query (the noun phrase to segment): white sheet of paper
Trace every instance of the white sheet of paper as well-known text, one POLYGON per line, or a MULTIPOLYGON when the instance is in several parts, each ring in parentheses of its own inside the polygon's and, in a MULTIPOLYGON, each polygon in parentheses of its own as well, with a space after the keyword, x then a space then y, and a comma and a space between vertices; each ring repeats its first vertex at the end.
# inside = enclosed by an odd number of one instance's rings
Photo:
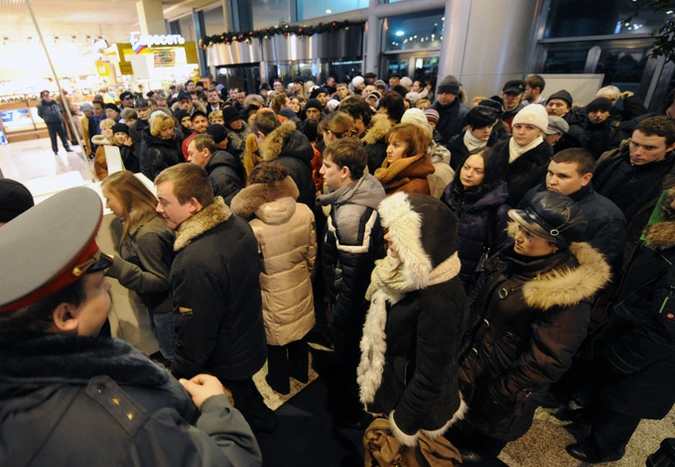
POLYGON ((108 170, 108 174, 110 174, 124 170, 125 170, 120 151, 118 147, 110 145, 105 145, 104 147, 108 170))

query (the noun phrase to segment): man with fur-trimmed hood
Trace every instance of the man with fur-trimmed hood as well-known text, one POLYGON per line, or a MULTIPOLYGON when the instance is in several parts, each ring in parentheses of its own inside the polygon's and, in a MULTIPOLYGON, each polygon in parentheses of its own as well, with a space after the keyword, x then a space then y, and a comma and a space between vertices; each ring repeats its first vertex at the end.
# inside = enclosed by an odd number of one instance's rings
POLYGON ((469 317, 469 305, 459 275, 457 222, 448 207, 438 200, 426 195, 398 192, 380 203, 378 210, 387 233, 384 238, 388 243, 387 257, 376 262, 366 297, 370 302, 361 343, 362 354, 358 372, 361 400, 369 412, 388 416, 394 436, 407 447, 417 445, 420 435, 433 439, 441 435, 467 411, 459 390, 458 359, 461 342, 469 317))
POLYGON ((274 161, 284 166, 300 191, 300 195, 297 200, 313 210, 315 205, 315 188, 312 176, 312 167, 311 162, 314 156, 314 151, 312 145, 304 134, 297 130, 295 123, 291 121, 281 122, 275 113, 269 112, 259 112, 256 116, 253 123, 253 132, 257 139, 260 147, 259 152, 264 162, 274 161))

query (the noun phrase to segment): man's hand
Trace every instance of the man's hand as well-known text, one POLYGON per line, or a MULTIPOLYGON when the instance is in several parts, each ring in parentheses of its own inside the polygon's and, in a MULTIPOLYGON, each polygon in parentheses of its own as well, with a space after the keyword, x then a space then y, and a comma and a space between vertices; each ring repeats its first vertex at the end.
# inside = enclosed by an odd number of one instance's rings
POLYGON ((633 92, 629 91, 625 91, 620 94, 622 95, 620 95, 623 100, 627 99, 633 96, 634 94, 633 92))
POLYGON ((206 374, 198 374, 189 380, 182 378, 179 381, 191 396, 194 404, 199 408, 209 397, 217 395, 227 395, 234 407, 234 403, 231 392, 225 388, 216 377, 206 374))

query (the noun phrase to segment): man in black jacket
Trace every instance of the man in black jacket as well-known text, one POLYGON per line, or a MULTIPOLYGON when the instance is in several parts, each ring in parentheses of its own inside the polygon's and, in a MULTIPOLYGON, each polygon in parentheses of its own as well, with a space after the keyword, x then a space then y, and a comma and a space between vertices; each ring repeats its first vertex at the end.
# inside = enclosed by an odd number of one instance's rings
POLYGON ((276 427, 276 419, 273 412, 266 406, 251 377, 265 364, 267 347, 262 317, 262 303, 259 279, 258 243, 246 220, 234 215, 221 197, 214 197, 210 181, 204 169, 195 164, 178 164, 162 171, 155 180, 158 200, 157 212, 161 214, 169 227, 176 230, 174 249, 176 253, 169 276, 174 304, 177 339, 171 371, 177 378, 191 378, 200 373, 214 374, 232 392, 236 405, 255 431, 273 431, 276 427))
MULTIPOLYGON (((198 165, 206 170, 210 180, 216 196, 222 196, 228 207, 232 198, 244 187, 245 171, 240 159, 226 151, 217 149, 214 139, 208 134, 201 134, 192 139, 188 146, 188 161, 198 165)), ((209 125, 210 128, 217 125, 209 125)))
POLYGON ((40 93, 41 101, 37 106, 38 116, 43 119, 46 123, 54 154, 58 155, 57 133, 65 149, 68 152, 73 152, 69 145, 65 132, 63 121, 62 109, 59 103, 52 99, 50 91, 45 90, 40 93))
POLYGON ((447 75, 441 82, 436 89, 437 101, 430 107, 439 112, 439 119, 436 129, 442 137, 441 143, 446 146, 451 138, 460 133, 465 124, 464 120, 470 109, 466 106, 458 99, 459 91, 461 85, 453 75, 447 75))

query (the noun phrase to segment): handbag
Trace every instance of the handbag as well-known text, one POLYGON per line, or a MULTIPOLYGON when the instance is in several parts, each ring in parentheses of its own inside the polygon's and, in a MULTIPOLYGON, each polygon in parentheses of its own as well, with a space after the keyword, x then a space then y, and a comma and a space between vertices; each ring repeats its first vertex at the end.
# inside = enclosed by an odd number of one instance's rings
POLYGON ((418 444, 413 447, 403 445, 392 433, 390 422, 385 418, 376 418, 366 429, 363 439, 363 443, 365 450, 364 467, 453 467, 462 464, 460 452, 448 440, 441 436, 433 439, 421 433, 418 439, 418 444))

